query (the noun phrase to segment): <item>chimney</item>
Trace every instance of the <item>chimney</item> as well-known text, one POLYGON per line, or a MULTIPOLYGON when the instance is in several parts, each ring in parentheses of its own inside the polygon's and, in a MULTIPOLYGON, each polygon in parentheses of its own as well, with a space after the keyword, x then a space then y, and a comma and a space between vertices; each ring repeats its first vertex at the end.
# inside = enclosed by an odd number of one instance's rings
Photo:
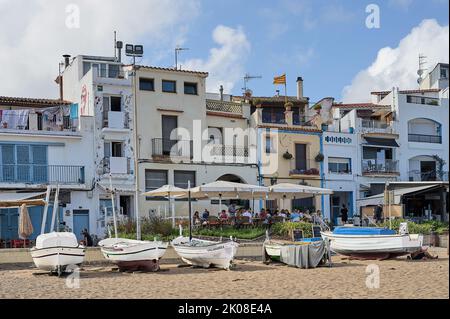
POLYGON ((121 41, 117 41, 116 44, 117 51, 118 57, 118 62, 123 62, 121 61, 122 59, 122 54, 123 42, 121 41))
POLYGON ((302 77, 298 77, 297 80, 297 99, 299 100, 303 98, 303 81, 302 77))
POLYGON ((224 90, 223 85, 220 85, 220 90, 219 88, 220 94, 220 99, 222 102, 224 97, 223 94, 224 90))
POLYGON ((67 68, 69 66, 70 62, 70 58, 71 56, 66 54, 64 56, 63 54, 65 68, 67 68))

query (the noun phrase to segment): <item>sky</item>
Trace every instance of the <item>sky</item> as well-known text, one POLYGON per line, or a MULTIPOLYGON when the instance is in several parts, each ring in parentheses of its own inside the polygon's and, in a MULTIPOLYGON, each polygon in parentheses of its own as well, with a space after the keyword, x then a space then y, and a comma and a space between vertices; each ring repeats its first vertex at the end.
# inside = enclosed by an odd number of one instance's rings
POLYGON ((58 73, 58 65, 63 54, 113 55, 113 32, 117 30, 119 39, 126 43, 144 44, 145 56, 138 63, 171 68, 174 64, 174 48, 179 45, 190 49, 181 53, 179 58, 182 68, 210 72, 207 82, 208 91, 217 92, 220 84, 224 85, 225 92, 237 95, 242 94, 243 78, 246 73, 263 78, 250 80, 248 86, 256 96, 273 96, 276 89, 272 82, 274 76, 286 73, 288 95, 296 95, 296 80, 300 75, 304 81, 304 95, 314 102, 324 97, 333 97, 339 102, 365 102, 370 100, 370 91, 390 89, 394 86, 408 89, 417 87, 418 54, 425 54, 429 70, 438 62, 449 63, 449 0, 326 0, 281 0, 277 1, 255 0, 128 0, 0 0, 0 58, 3 74, 0 78, 0 96, 43 97, 58 98, 58 89, 54 81, 58 73), (373 11, 365 12, 369 5, 379 11, 379 26, 370 29, 365 22, 373 22, 373 11))

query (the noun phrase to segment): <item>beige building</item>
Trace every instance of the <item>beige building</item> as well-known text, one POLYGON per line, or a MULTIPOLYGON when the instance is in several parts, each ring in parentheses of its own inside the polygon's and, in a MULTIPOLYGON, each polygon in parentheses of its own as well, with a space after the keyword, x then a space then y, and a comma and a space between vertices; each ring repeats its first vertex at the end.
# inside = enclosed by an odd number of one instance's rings
MULTIPOLYGON (((251 105, 251 125, 256 128, 258 137, 257 142, 258 148, 259 180, 261 185, 268 186, 279 183, 303 184, 316 187, 323 187, 322 174, 322 160, 323 154, 321 139, 322 133, 320 111, 309 110, 308 106, 309 102, 308 98, 303 97, 303 81, 300 77, 297 82, 298 90, 297 96, 291 96, 286 99, 284 96, 266 97, 247 97, 248 101, 251 105)), ((266 201, 266 207, 274 209, 287 209, 291 210, 297 208, 304 210, 308 209, 313 210, 322 209, 322 196, 315 198, 303 199, 266 201)), ((239 97, 234 100, 241 100, 239 97)))
MULTIPOLYGON (((249 134, 250 104, 233 102, 222 94, 206 94, 205 85, 208 73, 144 66, 136 66, 136 80, 133 84, 136 95, 136 109, 138 150, 138 182, 139 192, 150 191, 166 184, 170 184, 187 189, 189 182, 192 187, 217 180, 224 180, 257 184, 256 137, 249 134)), ((139 210, 141 215, 155 214, 169 217, 169 204, 167 199, 149 198, 139 196, 139 210)), ((214 200, 194 202, 193 209, 200 211, 207 207, 212 214, 218 214, 218 203, 214 200)), ((186 217, 188 213, 187 201, 182 200, 172 200, 170 204, 178 217, 186 217)), ((237 204, 248 205, 250 203, 237 200, 237 204)), ((224 209, 229 201, 224 201, 224 209)))

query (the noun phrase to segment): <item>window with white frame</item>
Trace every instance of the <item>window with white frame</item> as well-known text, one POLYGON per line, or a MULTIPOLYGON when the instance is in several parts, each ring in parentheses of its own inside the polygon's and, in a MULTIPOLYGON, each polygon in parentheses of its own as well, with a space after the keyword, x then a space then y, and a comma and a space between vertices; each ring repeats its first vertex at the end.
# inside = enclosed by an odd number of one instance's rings
POLYGON ((329 173, 346 174, 351 174, 351 160, 350 158, 330 157, 328 159, 328 167, 329 173))

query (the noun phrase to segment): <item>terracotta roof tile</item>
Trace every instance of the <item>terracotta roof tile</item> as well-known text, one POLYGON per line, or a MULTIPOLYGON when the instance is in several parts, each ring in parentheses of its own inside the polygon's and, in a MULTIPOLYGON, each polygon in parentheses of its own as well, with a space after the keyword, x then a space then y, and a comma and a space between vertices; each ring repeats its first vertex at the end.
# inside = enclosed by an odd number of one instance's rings
POLYGON ((6 106, 29 107, 40 107, 44 108, 45 107, 63 105, 68 105, 72 102, 58 99, 29 98, 17 97, 12 97, 0 96, 0 105, 6 106))
POLYGON ((139 69, 147 69, 163 71, 178 72, 183 73, 194 74, 206 77, 210 74, 207 72, 196 71, 190 70, 177 70, 173 68, 166 68, 162 67, 150 66, 136 65, 136 68, 139 69))

